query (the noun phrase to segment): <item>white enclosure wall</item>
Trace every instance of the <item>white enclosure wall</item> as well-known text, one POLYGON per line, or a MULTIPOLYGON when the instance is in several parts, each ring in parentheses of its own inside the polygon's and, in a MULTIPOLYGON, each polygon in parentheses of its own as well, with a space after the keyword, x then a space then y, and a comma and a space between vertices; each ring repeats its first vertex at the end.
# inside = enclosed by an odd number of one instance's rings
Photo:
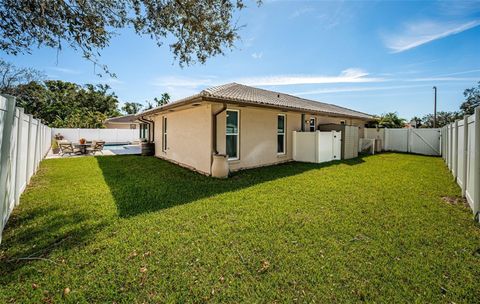
POLYGON ((293 159, 296 161, 318 163, 341 159, 341 132, 335 131, 322 132, 318 131, 314 132, 299 132, 293 131, 293 159))
POLYGON ((365 128, 364 131, 364 138, 367 139, 375 139, 379 146, 374 148, 376 152, 383 151, 385 148, 385 129, 383 128, 365 128))
POLYGON ((359 128, 356 126, 345 126, 344 139, 344 159, 349 159, 358 157, 359 145, 359 128))
POLYGON ((40 163, 50 148, 51 138, 51 130, 30 115, 24 114, 23 109, 15 107, 15 97, 5 97, 0 95, 0 189, 0 243, 3 229, 13 209, 19 202, 20 195, 25 189, 32 176, 37 170, 40 163))
POLYGON ((100 140, 104 141, 108 143, 131 143, 139 140, 139 129, 86 129, 64 128, 53 128, 52 131, 53 135, 58 134, 58 133, 64 136, 64 139, 73 142, 78 142, 80 138, 85 138, 87 141, 100 140))
POLYGON ((480 208, 480 108, 476 107, 474 115, 466 116, 463 120, 459 120, 442 128, 442 156, 456 181, 462 190, 462 194, 466 199, 473 212, 475 217, 479 220, 480 208))

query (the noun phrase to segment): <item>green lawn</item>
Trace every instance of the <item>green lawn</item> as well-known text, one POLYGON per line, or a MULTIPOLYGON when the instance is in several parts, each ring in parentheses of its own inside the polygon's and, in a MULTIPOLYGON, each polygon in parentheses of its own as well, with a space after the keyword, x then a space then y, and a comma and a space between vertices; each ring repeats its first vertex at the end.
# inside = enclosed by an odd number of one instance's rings
POLYGON ((442 196, 458 196, 460 192, 440 158, 400 154, 382 154, 353 160, 320 165, 293 163, 241 172, 226 181, 208 178, 156 158, 135 156, 113 156, 46 160, 21 199, 21 203, 10 218, 0 250, 0 303, 53 302, 214 302, 383 302, 478 303, 480 296, 480 227, 472 222, 471 211, 460 204, 453 205, 443 201, 442 196))

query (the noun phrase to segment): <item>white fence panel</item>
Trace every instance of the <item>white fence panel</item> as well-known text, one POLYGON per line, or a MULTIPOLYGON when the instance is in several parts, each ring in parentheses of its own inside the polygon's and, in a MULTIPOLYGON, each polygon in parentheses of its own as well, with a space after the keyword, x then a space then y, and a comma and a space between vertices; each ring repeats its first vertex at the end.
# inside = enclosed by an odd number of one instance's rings
POLYGON ((385 150, 390 151, 404 152, 408 152, 409 143, 409 134, 408 129, 385 129, 385 150))
POLYGON ((0 243, 2 233, 6 223, 13 209, 19 202, 20 195, 23 192, 31 177, 37 169, 40 162, 49 150, 51 141, 51 130, 29 115, 24 114, 23 109, 15 108, 15 98, 0 96, 0 190, 0 243))
POLYGON ((469 205, 473 211, 475 217, 480 221, 479 217, 480 211, 480 107, 475 108, 475 114, 464 118, 463 120, 459 120, 442 128, 442 155, 448 167, 451 171, 454 178, 462 190, 462 195, 466 198, 469 205))
POLYGON ((480 197, 478 197, 479 186, 480 180, 478 179, 479 163, 480 159, 476 157, 480 148, 480 146, 477 137, 478 133, 477 131, 479 123, 475 116, 477 115, 473 115, 468 118, 468 124, 467 126, 468 130, 467 159, 467 179, 465 191, 467 200, 471 207, 475 213, 478 211, 479 207, 478 205, 480 197))
POLYGON ((54 135, 59 133, 59 134, 63 135, 66 140, 73 142, 78 142, 80 138, 84 138, 88 141, 98 140, 102 140, 108 143, 130 143, 139 140, 139 129, 85 129, 63 128, 54 128, 51 133, 54 135))

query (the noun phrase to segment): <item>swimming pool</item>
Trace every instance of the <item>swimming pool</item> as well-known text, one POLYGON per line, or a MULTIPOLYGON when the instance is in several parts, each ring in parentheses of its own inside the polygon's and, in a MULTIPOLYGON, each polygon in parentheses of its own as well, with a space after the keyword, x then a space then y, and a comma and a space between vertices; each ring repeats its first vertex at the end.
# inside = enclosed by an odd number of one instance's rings
POLYGON ((140 154, 141 152, 141 148, 139 145, 121 144, 107 144, 104 146, 104 150, 108 150, 115 154, 119 155, 122 154, 140 154))

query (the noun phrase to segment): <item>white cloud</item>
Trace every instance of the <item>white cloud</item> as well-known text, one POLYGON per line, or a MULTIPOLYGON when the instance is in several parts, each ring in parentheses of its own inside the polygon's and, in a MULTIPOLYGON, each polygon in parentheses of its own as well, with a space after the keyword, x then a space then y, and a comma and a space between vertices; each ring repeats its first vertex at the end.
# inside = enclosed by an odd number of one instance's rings
POLYGON ((457 75, 468 74, 480 72, 480 69, 476 69, 472 70, 470 70, 458 72, 451 73, 441 75, 443 76, 452 76, 457 75))
POLYGON ((62 73, 67 74, 75 75, 83 73, 81 71, 69 68, 57 67, 47 67, 48 70, 50 70, 62 73))
POLYGON ((193 87, 193 88, 201 86, 210 85, 214 85, 214 79, 217 77, 207 77, 209 76, 201 77, 194 77, 172 76, 167 76, 163 77, 159 77, 153 80, 151 83, 153 86, 166 87, 193 87))
POLYGON ((297 18, 305 14, 307 14, 314 11, 314 9, 310 7, 303 7, 294 11, 290 14, 289 19, 292 19, 297 18))
POLYGON ((424 78, 419 78, 407 79, 407 81, 421 82, 428 81, 477 81, 478 79, 478 77, 422 77, 424 78))
POLYGON ((330 93, 354 92, 375 91, 390 90, 399 89, 403 89, 419 87, 430 87, 430 85, 399 85, 395 86, 385 86, 363 87, 334 87, 317 89, 308 91, 304 91, 293 93, 293 95, 299 95, 297 96, 308 95, 312 95, 330 93))
POLYGON ((253 52, 251 56, 255 59, 261 59, 263 56, 263 52, 255 53, 257 52, 254 53, 253 52))
POLYGON ((473 21, 458 23, 460 22, 445 22, 425 21, 410 23, 406 24, 401 33, 388 35, 384 37, 384 42, 387 48, 388 48, 394 53, 403 52, 427 43, 466 31, 480 25, 480 20, 475 20, 473 21))
POLYGON ((236 79, 235 81, 246 85, 267 86, 297 85, 304 84, 317 84, 340 83, 357 83, 378 82, 385 81, 385 79, 381 78, 368 77, 369 74, 363 70, 355 68, 350 68, 343 71, 337 76, 309 75, 283 75, 259 77, 249 77, 236 79))

